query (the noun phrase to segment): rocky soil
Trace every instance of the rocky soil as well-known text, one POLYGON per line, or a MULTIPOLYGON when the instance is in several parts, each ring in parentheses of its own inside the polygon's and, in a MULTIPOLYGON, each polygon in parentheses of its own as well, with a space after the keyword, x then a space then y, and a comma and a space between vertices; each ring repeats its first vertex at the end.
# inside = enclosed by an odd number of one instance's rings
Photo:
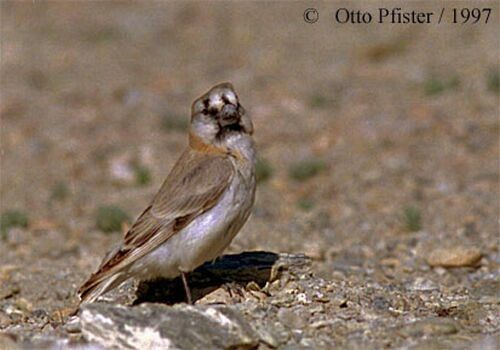
MULTIPOLYGON (((0 349, 144 349, 148 348, 211 349, 497 349, 500 341, 499 219, 500 199, 499 71, 498 2, 480 2, 481 6, 494 8, 489 24, 376 25, 337 25, 328 19, 340 4, 329 2, 319 3, 320 22, 305 24, 303 14, 310 2, 278 3, 121 3, 0 2, 1 79, 0 186, 0 349), (232 81, 254 121, 259 152, 257 200, 250 220, 222 258, 198 269, 190 277, 196 304, 186 305, 180 281, 129 282, 73 315, 77 302, 75 291, 150 199, 185 146, 190 102, 216 82, 232 81)), ((417 2, 404 5, 411 9, 440 11, 442 4, 417 2)), ((365 2, 356 5, 368 11, 389 3, 365 2)), ((479 6, 476 2, 445 3, 445 8, 479 6)))

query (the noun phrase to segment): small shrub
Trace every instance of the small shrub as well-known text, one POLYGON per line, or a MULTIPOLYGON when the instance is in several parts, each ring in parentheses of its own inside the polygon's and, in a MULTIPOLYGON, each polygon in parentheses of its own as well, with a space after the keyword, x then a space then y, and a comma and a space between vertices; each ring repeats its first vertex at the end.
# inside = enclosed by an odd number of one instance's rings
POLYGON ((61 201, 67 198, 69 194, 69 190, 67 185, 63 182, 59 182, 53 186, 51 190, 50 199, 52 200, 61 201))
POLYGON ((308 159, 301 161, 294 164, 289 168, 289 177, 297 181, 304 181, 316 175, 325 170, 326 170, 326 166, 325 162, 319 159, 308 159))
POLYGON ((319 94, 315 94, 311 96, 309 102, 310 106, 314 108, 322 108, 328 105, 329 101, 324 95, 319 94))
POLYGON ((306 211, 308 211, 312 209, 315 205, 315 201, 309 198, 300 198, 297 203, 298 207, 303 210, 306 211))
POLYGON ((173 114, 167 114, 163 116, 162 121, 162 128, 168 131, 184 131, 188 130, 189 124, 188 119, 185 117, 179 115, 173 114))
POLYGON ((500 89, 500 77, 498 69, 491 69, 487 77, 487 84, 488 88, 491 92, 498 93, 499 93, 500 89))
POLYGON ((435 95, 442 93, 445 89, 445 85, 442 81, 435 78, 431 78, 427 80, 426 81, 424 87, 425 93, 430 96, 435 95))
POLYGON ((141 186, 144 186, 150 184, 152 178, 151 173, 149 169, 143 166, 136 166, 135 165, 134 170, 136 181, 136 183, 141 186))
POLYGON ((22 211, 18 210, 9 210, 5 212, 0 216, 0 232, 2 236, 6 234, 9 229, 13 227, 21 227, 26 228, 29 223, 28 215, 22 211))
POLYGON ((103 206, 98 208, 96 218, 96 224, 97 228, 106 233, 117 231, 120 231, 122 228, 122 224, 126 222, 130 222, 129 216, 120 208, 116 206, 103 206))
POLYGON ((255 167, 256 175, 256 179, 258 183, 267 181, 270 177, 271 178, 273 174, 273 170, 270 164, 267 160, 263 159, 258 159, 256 163, 256 169, 255 167))
POLYGON ((458 77, 454 76, 446 80, 435 78, 437 77, 433 76, 426 80, 424 87, 424 91, 426 95, 431 96, 440 94, 449 89, 455 89, 460 85, 460 81, 458 77))
POLYGON ((413 232, 420 231, 422 228, 421 218, 421 214, 419 209, 414 207, 408 207, 404 209, 404 221, 405 227, 409 232, 413 232))

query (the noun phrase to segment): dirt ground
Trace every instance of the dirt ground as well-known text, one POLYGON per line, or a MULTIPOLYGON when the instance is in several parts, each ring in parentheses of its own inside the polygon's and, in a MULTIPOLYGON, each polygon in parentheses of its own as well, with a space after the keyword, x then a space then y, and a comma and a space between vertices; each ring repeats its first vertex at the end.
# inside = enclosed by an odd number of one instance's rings
MULTIPOLYGON (((307 24, 302 17, 310 2, 185 3, 181 2, 103 3, 1 2, 1 45, 0 212, 3 218, 0 239, 0 331, 22 339, 36 335, 65 334, 62 325, 77 301, 75 291, 112 245, 120 239, 121 232, 105 233, 97 221, 98 208, 115 205, 132 218, 141 213, 186 145, 186 129, 191 102, 217 82, 231 81, 255 124, 260 176, 253 215, 227 251, 231 253, 258 250, 306 254, 312 258, 315 276, 353 293, 345 296, 356 306, 366 299, 374 311, 366 315, 361 307, 356 328, 325 327, 323 346, 353 347, 495 348, 499 339, 499 194, 499 2, 404 3, 408 9, 434 10, 479 6, 493 8, 489 24, 450 24, 450 11, 446 23, 425 25, 335 24, 332 18, 336 9, 353 3, 318 2, 319 22, 307 24), (456 332, 412 331, 395 336, 389 329, 430 317, 456 323, 456 332), (383 320, 379 334, 362 333, 363 328, 383 320)), ((357 2, 356 8, 372 11, 395 3, 357 2)), ((340 305, 333 303, 324 309, 325 317, 335 319, 340 305)))

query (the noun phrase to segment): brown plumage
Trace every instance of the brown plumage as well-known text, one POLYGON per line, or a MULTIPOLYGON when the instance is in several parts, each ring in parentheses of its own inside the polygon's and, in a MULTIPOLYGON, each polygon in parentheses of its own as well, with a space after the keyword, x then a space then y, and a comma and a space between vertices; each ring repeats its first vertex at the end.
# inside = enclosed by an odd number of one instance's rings
POLYGON ((226 83, 216 86, 193 103, 193 112, 189 146, 179 159, 151 202, 124 236, 123 242, 106 256, 99 267, 80 288, 78 293, 82 301, 93 301, 100 295, 117 286, 130 277, 151 278, 160 276, 171 277, 176 274, 188 272, 207 259, 221 253, 215 251, 225 247, 239 230, 248 217, 253 202, 255 186, 254 167, 255 158, 251 136, 253 129, 251 122, 242 109, 238 109, 239 103, 231 85, 226 83), (227 235, 227 230, 230 234, 229 241, 216 242, 227 235), (176 250, 185 248, 185 255, 176 250), (177 234, 181 236, 172 241, 177 234), (209 104, 210 112, 206 111, 209 104))

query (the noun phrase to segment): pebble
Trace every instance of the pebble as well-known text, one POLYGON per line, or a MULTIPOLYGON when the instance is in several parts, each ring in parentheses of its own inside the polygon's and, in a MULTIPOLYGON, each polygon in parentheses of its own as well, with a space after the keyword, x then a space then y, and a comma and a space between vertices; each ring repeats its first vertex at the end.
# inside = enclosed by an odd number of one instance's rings
POLYGON ((202 298, 196 301, 196 304, 231 304, 232 301, 230 296, 227 290, 221 287, 206 295, 202 298))
POLYGON ((418 276, 408 288, 409 290, 418 291, 431 291, 439 289, 439 287, 432 281, 418 276))
POLYGON ((81 325, 80 320, 76 317, 71 317, 64 325, 63 327, 66 332, 71 333, 81 333, 81 325))
POLYGON ((5 313, 0 311, 0 328, 4 328, 11 324, 11 318, 5 313))
POLYGON ((300 329, 305 327, 306 323, 305 317, 301 317, 298 312, 290 310, 291 309, 285 308, 281 308, 278 312, 277 316, 281 323, 285 325, 287 328, 292 329, 300 329))
POLYGON ((457 333, 459 329, 457 323, 453 319, 441 318, 437 318, 433 319, 428 319, 414 322, 403 326, 400 332, 403 336, 408 336, 417 337, 433 335, 444 335, 453 334, 457 333))
POLYGON ((256 331, 259 337, 259 340, 263 343, 267 345, 272 348, 277 348, 280 344, 280 342, 273 335, 264 325, 257 325, 256 327, 256 331))
POLYGON ((477 265, 480 261, 483 255, 479 249, 472 247, 456 246, 447 249, 443 248, 439 248, 432 251, 427 257, 427 262, 430 266, 435 267, 439 266, 448 268, 455 267, 473 267, 477 265))
POLYGON ((33 308, 32 304, 27 299, 23 298, 18 298, 15 302, 16 307, 20 310, 24 312, 31 312, 31 311, 33 308))
POLYGON ((325 259, 325 245, 320 243, 316 241, 312 241, 314 242, 309 242, 305 243, 303 248, 305 255, 306 255, 314 260, 319 261, 321 261, 325 259))
POLYGON ((246 289, 249 291, 261 291, 261 289, 258 284, 254 281, 250 281, 246 286, 246 289))

